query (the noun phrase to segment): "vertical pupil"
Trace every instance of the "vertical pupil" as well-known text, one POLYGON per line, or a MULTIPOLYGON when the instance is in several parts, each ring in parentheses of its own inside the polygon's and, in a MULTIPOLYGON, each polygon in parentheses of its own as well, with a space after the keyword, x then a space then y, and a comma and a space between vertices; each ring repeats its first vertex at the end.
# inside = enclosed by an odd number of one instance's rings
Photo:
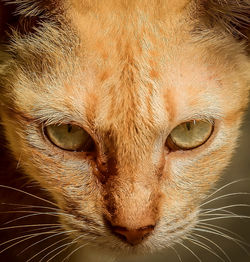
POLYGON ((72 125, 69 124, 67 125, 68 129, 68 133, 70 133, 72 129, 72 125))
POLYGON ((189 122, 187 122, 186 125, 187 130, 190 131, 191 127, 191 123, 189 122))

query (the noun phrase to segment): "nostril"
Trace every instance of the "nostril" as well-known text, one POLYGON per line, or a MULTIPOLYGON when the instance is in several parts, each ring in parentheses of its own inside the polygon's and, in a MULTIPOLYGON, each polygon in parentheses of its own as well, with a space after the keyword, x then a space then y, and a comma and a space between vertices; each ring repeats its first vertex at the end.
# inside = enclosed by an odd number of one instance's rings
POLYGON ((118 230, 113 228, 111 228, 113 233, 123 241, 125 241, 126 243, 127 239, 127 238, 125 234, 124 235, 125 230, 123 231, 118 230))
POLYGON ((112 232, 116 235, 121 239, 132 245, 136 245, 142 242, 145 238, 151 234, 154 229, 155 225, 150 225, 148 226, 147 226, 135 229, 129 229, 125 227, 115 226, 111 226, 112 232))

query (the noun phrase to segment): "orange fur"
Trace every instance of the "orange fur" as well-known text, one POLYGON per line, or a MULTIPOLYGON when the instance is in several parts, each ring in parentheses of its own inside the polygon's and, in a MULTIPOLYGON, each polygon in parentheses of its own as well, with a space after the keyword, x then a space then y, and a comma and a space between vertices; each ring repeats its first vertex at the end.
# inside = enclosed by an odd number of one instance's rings
MULTIPOLYGON (((83 236, 81 241, 117 251, 134 253, 157 250, 185 236, 196 222, 200 203, 219 177, 220 173, 229 161, 235 146, 242 117, 241 111, 247 106, 247 96, 249 89, 249 61, 244 40, 235 39, 221 24, 208 25, 198 1, 148 1, 143 0, 99 1, 72 1, 68 0, 49 8, 43 7, 43 18, 39 17, 40 1, 32 1, 37 7, 35 14, 41 25, 24 32, 13 29, 10 35, 11 43, 4 39, 8 51, 2 51, 9 56, 0 68, 1 116, 6 138, 13 154, 17 160, 21 156, 20 165, 24 173, 36 181, 48 191, 58 206, 70 216, 59 215, 63 227, 78 230, 75 235, 79 236, 82 230, 89 230, 90 234, 97 234, 98 241, 90 240, 88 236, 83 236), (43 125, 63 123, 78 125, 87 131, 95 142, 97 150, 91 154, 64 151, 51 144, 42 132, 43 125), (173 128, 187 120, 213 120, 215 125, 213 134, 206 143, 197 148, 187 151, 172 151, 166 147, 165 141, 173 128), (123 242, 110 232, 109 226, 125 228, 132 231, 156 225, 154 232, 138 246, 134 247, 123 242), (179 221, 184 225, 174 230, 168 230, 170 224, 173 228, 179 221)), ((20 1, 19 15, 25 15, 24 4, 28 9, 27 1, 20 1)))

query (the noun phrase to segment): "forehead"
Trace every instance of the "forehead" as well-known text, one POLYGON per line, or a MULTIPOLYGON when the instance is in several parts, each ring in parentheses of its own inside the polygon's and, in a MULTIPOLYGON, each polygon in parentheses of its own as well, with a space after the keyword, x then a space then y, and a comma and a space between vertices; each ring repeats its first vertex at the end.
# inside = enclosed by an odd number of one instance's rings
MULTIPOLYGON (((53 84, 42 83, 45 90, 44 100, 39 94, 32 94, 29 101, 25 100, 25 106, 30 103, 33 111, 35 103, 36 108, 50 108, 51 110, 39 110, 48 115, 57 116, 53 111, 57 110, 80 121, 87 119, 106 129, 112 126, 127 126, 132 123, 156 126, 164 126, 171 121, 173 125, 184 120, 200 116, 220 115, 223 101, 222 96, 226 93, 230 103, 230 97, 235 93, 222 75, 229 72, 223 69, 216 56, 206 51, 206 45, 192 41, 190 32, 192 28, 188 13, 184 10, 167 14, 163 16, 156 12, 151 12, 153 8, 144 9, 136 8, 131 13, 126 9, 121 9, 111 4, 88 7, 86 12, 74 5, 68 11, 67 17, 69 22, 68 26, 72 28, 79 39, 74 56, 62 58, 68 60, 60 62, 60 71, 65 73, 58 73, 53 84), (69 64, 77 64, 77 70, 73 70, 69 68, 69 64)), ((137 1, 141 3, 145 1, 137 1)), ((56 59, 60 59, 60 55, 56 59)))
MULTIPOLYGON (((116 121, 118 116, 124 119, 120 111, 122 104, 124 115, 132 108, 136 108, 145 117, 149 114, 153 114, 154 109, 166 111, 166 107, 173 108, 178 99, 183 106, 188 98, 194 105, 198 95, 205 96, 209 86, 211 88, 216 85, 216 75, 201 61, 197 51, 192 45, 187 43, 190 39, 189 31, 190 27, 186 22, 184 14, 176 15, 170 15, 168 19, 159 19, 138 9, 136 13, 128 14, 110 12, 109 15, 91 12, 85 13, 74 12, 71 16, 71 20, 81 40, 78 53, 81 58, 82 76, 82 88, 81 92, 85 94, 85 103, 89 101, 91 105, 94 97, 96 107, 100 106, 103 117, 109 104, 112 112, 106 113, 106 117, 116 114, 116 121), (116 107, 119 112, 115 112, 116 107)), ((65 92, 69 93, 77 87, 67 84, 65 92)), ((172 117, 179 114, 172 112, 172 117)))
POLYGON ((96 0, 69 0, 65 2, 67 7, 72 7, 71 10, 75 10, 76 12, 85 13, 93 11, 96 12, 101 11, 102 13, 106 11, 111 12, 109 11, 115 12, 113 11, 120 12, 130 12, 135 10, 140 9, 144 11, 148 11, 150 13, 155 13, 159 12, 164 11, 164 13, 169 12, 177 12, 184 9, 191 0, 152 0, 149 2, 146 0, 140 0, 136 1, 130 0, 104 0, 100 1, 96 0))

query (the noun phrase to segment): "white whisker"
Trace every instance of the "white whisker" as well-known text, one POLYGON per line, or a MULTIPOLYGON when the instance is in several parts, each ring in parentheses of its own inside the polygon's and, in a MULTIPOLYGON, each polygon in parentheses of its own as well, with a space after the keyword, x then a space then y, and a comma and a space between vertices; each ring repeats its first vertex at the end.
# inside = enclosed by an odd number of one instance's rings
POLYGON ((213 241, 206 237, 196 233, 194 233, 192 234, 203 239, 209 242, 219 249, 224 256, 226 257, 229 262, 231 262, 231 259, 230 258, 222 248, 213 241))
POLYGON ((60 241, 57 241, 49 246, 43 249, 34 255, 25 262, 27 262, 31 261, 33 259, 44 252, 45 251, 61 242, 62 242, 69 238, 69 236, 68 236, 64 238, 59 240, 60 241))
POLYGON ((59 213, 45 212, 33 212, 36 214, 31 214, 19 217, 4 223, 3 225, 5 225, 21 220, 27 218, 36 216, 41 215, 45 215, 56 216, 57 218, 58 214, 59 213))
POLYGON ((189 251, 199 262, 202 262, 200 258, 188 247, 184 244, 180 242, 176 242, 179 244, 189 251))
MULTIPOLYGON (((50 261, 61 253, 63 252, 70 247, 70 245, 74 244, 75 242, 74 243, 70 242, 71 243, 67 243, 60 246, 50 252, 44 257, 43 258, 43 259, 48 256, 52 253, 59 249, 63 248, 61 247, 66 247, 64 248, 61 250, 60 250, 48 260, 46 261, 48 262, 50 261)), ((41 262, 42 262, 42 260, 38 261, 41 262)), ((78 241, 78 238, 77 239, 78 241)))
POLYGON ((45 234, 51 234, 55 232, 51 231, 53 232, 48 231, 50 232, 45 232, 45 233, 43 232, 35 234, 32 234, 28 237, 25 236, 25 238, 7 247, 0 251, 0 254, 13 247, 32 238, 45 234))
POLYGON ((3 205, 15 206, 21 208, 25 209, 26 208, 30 208, 35 209, 33 208, 45 209, 57 211, 62 211, 61 209, 57 208, 50 207, 38 205, 29 205, 21 204, 11 203, 1 202, 0 204, 3 205))
POLYGON ((23 191, 23 190, 8 186, 4 185, 0 185, 0 187, 7 189, 13 190, 27 195, 40 200, 50 204, 51 205, 58 207, 56 204, 48 200, 37 196, 27 192, 23 191))
POLYGON ((211 249, 210 247, 196 239, 188 237, 187 238, 188 240, 196 245, 197 245, 206 250, 218 258, 222 261, 224 262, 226 261, 222 258, 211 249))
POLYGON ((235 233, 232 231, 222 227, 212 224, 200 222, 199 221, 198 225, 203 225, 208 227, 206 228, 210 228, 212 227, 222 230, 227 231, 225 232, 230 233, 235 236, 242 240, 243 240, 243 239, 240 235, 235 233))
POLYGON ((244 192, 238 192, 234 193, 231 193, 219 196, 215 198, 205 202, 199 206, 201 207, 217 200, 228 197, 233 196, 239 196, 246 195, 250 195, 250 193, 244 192))
POLYGON ((202 213, 211 213, 215 211, 218 211, 223 210, 228 208, 239 207, 250 207, 250 205, 246 204, 232 204, 234 205, 229 205, 217 208, 209 209, 204 209, 201 211, 206 211, 202 213))
POLYGON ((246 219, 250 219, 250 216, 238 215, 227 215, 223 214, 223 216, 214 217, 212 218, 202 219, 199 221, 203 222, 217 220, 224 219, 235 218, 246 219))
POLYGON ((24 253, 24 252, 34 246, 47 240, 54 237, 64 234, 70 233, 74 231, 77 231, 75 230, 71 230, 67 231, 63 231, 58 233, 59 232, 55 232, 57 233, 51 236, 49 236, 45 238, 34 243, 28 247, 23 250, 20 254, 24 253))
POLYGON ((30 230, 25 230, 26 233, 37 232, 39 232, 41 230, 51 229, 55 229, 58 228, 58 230, 61 229, 62 225, 61 227, 61 224, 59 224, 55 226, 47 226, 34 229, 30 230))
POLYGON ((31 224, 29 225, 21 225, 8 227, 2 228, 0 228, 0 230, 4 230, 15 229, 19 228, 32 227, 48 226, 57 226, 60 224, 31 224))
MULTIPOLYGON (((216 190, 206 197, 206 199, 208 199, 217 193, 226 188, 230 186, 240 182, 249 181, 250 179, 239 179, 228 183, 227 184, 222 186, 216 190)), ((206 204, 205 202, 204 204, 206 204)))
POLYGON ((180 255, 177 251, 176 248, 172 247, 174 246, 169 246, 169 248, 170 248, 174 251, 180 262, 183 262, 180 255))
POLYGON ((248 252, 244 246, 242 245, 245 244, 245 245, 247 244, 242 241, 238 239, 236 239, 223 233, 222 233, 219 231, 212 229, 205 229, 199 228, 195 228, 193 229, 200 232, 204 232, 220 236, 232 241, 238 245, 240 247, 248 254, 248 252))
POLYGON ((6 241, 2 243, 0 243, 0 246, 2 246, 14 241, 19 240, 17 239, 21 239, 31 236, 36 236, 49 233, 50 232, 54 232, 52 231, 48 231, 44 232, 36 233, 24 235, 17 237, 14 238, 6 241))
MULTIPOLYGON (((80 246, 75 248, 68 256, 64 258, 62 262, 64 262, 68 259, 76 252, 88 244, 89 243, 86 243, 80 246)), ((82 237, 83 236, 80 236, 78 237, 70 243, 72 244, 72 245, 76 243, 78 239, 82 237)), ((96 238, 91 239, 93 240, 96 238)))
MULTIPOLYGON (((52 251, 54 252, 59 249, 63 248, 64 249, 60 250, 48 260, 46 261, 48 262, 52 260, 53 259, 66 250, 71 246, 69 245, 72 245, 71 241, 70 243, 67 243, 62 245, 54 250, 52 251)), ((51 251, 48 255, 51 253, 52 253, 51 251)))
POLYGON ((240 239, 238 239, 234 237, 232 237, 226 234, 225 233, 215 229, 207 226, 203 226, 199 225, 200 228, 198 229, 202 229, 202 228, 206 229, 210 231, 211 232, 209 233, 214 232, 218 233, 221 236, 227 238, 227 239, 237 241, 237 242, 242 244, 248 247, 250 247, 250 245, 249 244, 245 242, 240 239))

